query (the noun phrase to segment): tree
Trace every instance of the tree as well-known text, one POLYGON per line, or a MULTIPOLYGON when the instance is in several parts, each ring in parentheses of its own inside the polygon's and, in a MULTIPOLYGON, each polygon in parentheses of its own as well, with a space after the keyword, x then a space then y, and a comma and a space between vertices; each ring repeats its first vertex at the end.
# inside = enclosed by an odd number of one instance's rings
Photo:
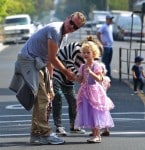
POLYGON ((7 0, 0 0, 0 22, 2 22, 4 17, 6 14, 6 6, 7 0))

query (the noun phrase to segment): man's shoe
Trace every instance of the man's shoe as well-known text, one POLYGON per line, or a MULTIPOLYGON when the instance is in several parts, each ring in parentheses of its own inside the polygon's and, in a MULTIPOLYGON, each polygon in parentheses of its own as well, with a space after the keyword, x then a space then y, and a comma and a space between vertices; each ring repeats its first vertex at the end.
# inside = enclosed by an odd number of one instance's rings
POLYGON ((144 94, 144 91, 142 90, 140 90, 140 93, 144 94))
POLYGON ((56 129, 56 133, 59 135, 63 136, 67 136, 67 132, 65 131, 64 127, 59 127, 56 129))
POLYGON ((135 94, 139 93, 137 92, 139 91, 134 91, 135 94))
POLYGON ((70 129, 71 133, 84 134, 86 133, 86 131, 82 129, 79 128, 77 129, 72 128, 70 129))
POLYGON ((37 136, 31 135, 30 140, 30 144, 35 145, 40 145, 40 136, 37 136))
POLYGON ((47 144, 54 145, 60 145, 65 143, 65 141, 64 140, 59 138, 55 135, 51 135, 47 136, 44 136, 40 137, 40 144, 43 145, 49 145, 47 144))

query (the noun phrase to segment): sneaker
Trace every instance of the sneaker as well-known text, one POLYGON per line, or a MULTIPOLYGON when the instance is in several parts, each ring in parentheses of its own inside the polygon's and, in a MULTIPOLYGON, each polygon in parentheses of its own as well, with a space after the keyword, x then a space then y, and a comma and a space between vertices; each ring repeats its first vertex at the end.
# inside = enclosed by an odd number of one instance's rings
POLYGON ((59 138, 55 135, 52 135, 48 136, 44 136, 40 137, 40 144, 43 145, 48 145, 46 144, 54 145, 58 145, 66 143, 65 142, 63 139, 59 138))
POLYGON ((36 145, 40 145, 40 136, 37 136, 31 135, 30 140, 30 144, 36 145))
POLYGON ((56 129, 56 133, 63 136, 67 136, 67 132, 65 131, 64 127, 59 127, 56 129))
POLYGON ((139 93, 137 92, 139 91, 134 91, 135 94, 139 93))
POLYGON ((101 137, 97 136, 95 137, 93 137, 87 140, 87 143, 101 143, 101 137))
POLYGON ((72 133, 85 134, 87 132, 84 130, 79 128, 77 129, 72 128, 71 130, 70 128, 71 133, 72 133))
POLYGON ((143 94, 145 92, 143 90, 139 90, 141 91, 139 92, 143 94))

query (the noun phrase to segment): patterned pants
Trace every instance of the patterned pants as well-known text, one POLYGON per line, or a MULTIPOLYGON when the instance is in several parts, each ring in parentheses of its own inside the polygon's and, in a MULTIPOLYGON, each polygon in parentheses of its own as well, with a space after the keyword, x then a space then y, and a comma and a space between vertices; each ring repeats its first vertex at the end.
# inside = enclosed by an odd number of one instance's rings
POLYGON ((55 95, 54 100, 52 102, 52 108, 54 123, 56 127, 62 127, 62 120, 61 122, 62 116, 62 105, 64 98, 66 98, 68 105, 68 110, 70 122, 70 128, 73 128, 74 126, 75 119, 76 115, 76 100, 75 91, 73 86, 68 86, 61 84, 56 80, 54 78, 53 83, 55 95))

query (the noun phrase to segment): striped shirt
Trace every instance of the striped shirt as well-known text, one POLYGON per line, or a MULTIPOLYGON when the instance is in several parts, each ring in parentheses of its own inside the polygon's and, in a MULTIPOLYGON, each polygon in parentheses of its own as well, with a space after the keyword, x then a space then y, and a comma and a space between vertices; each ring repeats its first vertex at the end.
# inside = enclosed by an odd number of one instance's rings
MULTIPOLYGON (((81 55, 80 48, 81 47, 80 43, 76 42, 73 42, 69 44, 63 47, 65 48, 61 49, 60 49, 57 55, 59 59, 63 64, 65 67, 71 69, 72 72, 77 75, 78 73, 78 69, 83 62, 84 64, 84 61, 81 55)), ((57 80, 59 83, 64 84, 68 86, 73 86, 74 84, 74 82, 67 80, 64 74, 59 71, 58 69, 54 68, 53 78, 57 80)))

